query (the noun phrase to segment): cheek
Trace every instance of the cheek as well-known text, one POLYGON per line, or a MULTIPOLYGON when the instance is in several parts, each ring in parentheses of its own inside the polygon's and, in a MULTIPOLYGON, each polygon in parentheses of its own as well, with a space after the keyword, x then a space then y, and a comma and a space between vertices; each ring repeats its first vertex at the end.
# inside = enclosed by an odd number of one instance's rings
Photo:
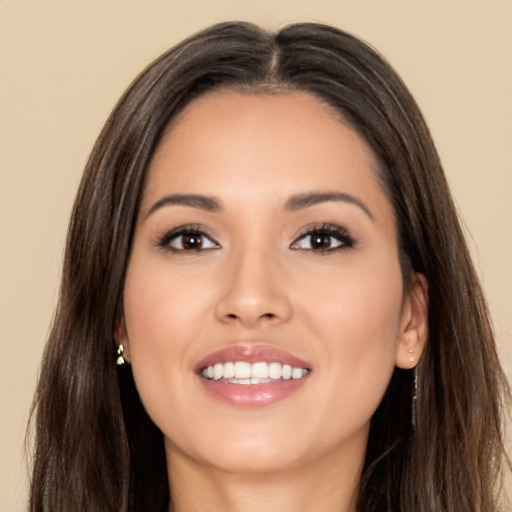
POLYGON ((195 285, 189 278, 186 283, 181 282, 178 274, 169 271, 168 266, 154 262, 149 265, 139 264, 135 254, 128 268, 124 293, 124 306, 130 359, 135 382, 142 401, 149 414, 157 424, 161 423, 161 413, 169 408, 170 390, 182 389, 191 372, 191 359, 188 355, 190 350, 203 334, 205 328, 200 319, 205 317, 205 295, 200 293, 199 276, 195 285))
POLYGON ((401 272, 398 264, 391 261, 389 265, 379 263, 373 266, 352 266, 334 271, 325 276, 319 276, 315 284, 303 282, 301 307, 306 324, 305 329, 315 336, 324 355, 326 371, 324 388, 332 393, 324 396, 327 408, 336 403, 341 414, 346 411, 355 418, 360 413, 359 419, 372 414, 380 402, 390 380, 395 364, 395 357, 401 322, 401 313, 403 293, 401 272), (372 267, 375 272, 368 272, 372 267))
POLYGON ((204 287, 204 274, 200 272, 193 273, 174 270, 164 258, 154 258, 144 265, 144 259, 135 254, 129 265, 124 290, 124 305, 127 321, 131 356, 144 358, 146 349, 168 351, 181 349, 181 345, 187 345, 187 338, 194 338, 194 331, 201 331, 201 326, 198 321, 210 301, 207 295, 208 287, 204 287))
POLYGON ((303 279, 300 287, 301 293, 301 307, 305 316, 318 325, 314 328, 323 331, 326 343, 332 342, 334 349, 350 346, 363 352, 389 348, 389 342, 396 342, 401 321, 401 312, 403 296, 402 277, 398 262, 384 260, 370 265, 358 261, 353 265, 334 267, 324 274, 317 273, 315 279, 303 279))

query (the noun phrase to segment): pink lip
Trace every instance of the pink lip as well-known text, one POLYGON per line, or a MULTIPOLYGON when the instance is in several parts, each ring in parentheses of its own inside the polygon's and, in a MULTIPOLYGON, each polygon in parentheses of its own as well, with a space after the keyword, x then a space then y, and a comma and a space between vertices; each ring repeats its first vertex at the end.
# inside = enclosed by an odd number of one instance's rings
MULTIPOLYGON (((245 407, 260 407, 272 404, 288 397, 298 391, 307 381, 310 375, 309 374, 300 379, 280 380, 268 383, 246 385, 230 383, 222 380, 218 381, 211 381, 196 375, 200 382, 209 395, 218 400, 232 406, 245 407)), ((219 363, 241 361, 252 363, 263 361, 268 362, 277 362, 295 367, 311 369, 311 365, 289 353, 271 346, 259 345, 235 345, 215 352, 202 359, 196 366, 196 373, 206 367, 219 363)))

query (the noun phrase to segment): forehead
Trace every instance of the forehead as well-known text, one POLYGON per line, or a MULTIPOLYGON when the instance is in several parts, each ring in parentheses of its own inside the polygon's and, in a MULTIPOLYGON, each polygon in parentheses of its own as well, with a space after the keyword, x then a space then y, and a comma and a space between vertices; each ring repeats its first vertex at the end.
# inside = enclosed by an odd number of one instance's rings
POLYGON ((248 94, 230 91, 222 91, 208 94, 197 99, 187 106, 167 129, 156 151, 151 164, 143 202, 158 199, 158 194, 173 193, 201 193, 236 199, 285 200, 284 196, 311 191, 335 190, 366 197, 366 201, 387 202, 377 180, 377 167, 370 149, 357 133, 345 124, 337 113, 309 93, 285 91, 274 94, 248 94))

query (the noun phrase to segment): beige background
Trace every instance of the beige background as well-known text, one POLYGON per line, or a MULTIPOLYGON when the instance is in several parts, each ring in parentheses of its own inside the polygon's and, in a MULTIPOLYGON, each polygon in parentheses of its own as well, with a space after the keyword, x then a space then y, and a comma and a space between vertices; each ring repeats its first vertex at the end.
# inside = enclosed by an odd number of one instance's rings
POLYGON ((134 76, 150 60, 188 34, 211 23, 228 19, 250 20, 272 29, 293 21, 312 20, 329 22, 367 39, 387 57, 403 77, 423 109, 443 159, 453 191, 471 235, 470 244, 488 296, 507 373, 512 376, 512 308, 510 304, 512 240, 512 178, 510 153, 512 146, 512 1, 353 1, 177 1, 66 1, 0 2, 0 344, 0 511, 13 512, 25 509, 26 481, 23 451, 24 430, 44 342, 55 301, 62 250, 70 208, 85 159, 114 102, 134 76))

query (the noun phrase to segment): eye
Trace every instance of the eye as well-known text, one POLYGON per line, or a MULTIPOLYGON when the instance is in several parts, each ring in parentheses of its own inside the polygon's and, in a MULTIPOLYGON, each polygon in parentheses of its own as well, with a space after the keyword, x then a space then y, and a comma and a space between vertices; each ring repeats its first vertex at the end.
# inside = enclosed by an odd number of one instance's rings
POLYGON ((203 230, 198 228, 185 226, 178 228, 167 233, 158 240, 157 244, 159 247, 166 248, 176 252, 181 251, 195 252, 214 249, 216 249, 220 247, 218 243, 209 235, 203 230))
POLYGON ((324 225, 320 227, 311 229, 299 237, 291 246, 292 249, 316 251, 320 253, 351 248, 354 244, 354 240, 344 228, 333 225, 324 225))

